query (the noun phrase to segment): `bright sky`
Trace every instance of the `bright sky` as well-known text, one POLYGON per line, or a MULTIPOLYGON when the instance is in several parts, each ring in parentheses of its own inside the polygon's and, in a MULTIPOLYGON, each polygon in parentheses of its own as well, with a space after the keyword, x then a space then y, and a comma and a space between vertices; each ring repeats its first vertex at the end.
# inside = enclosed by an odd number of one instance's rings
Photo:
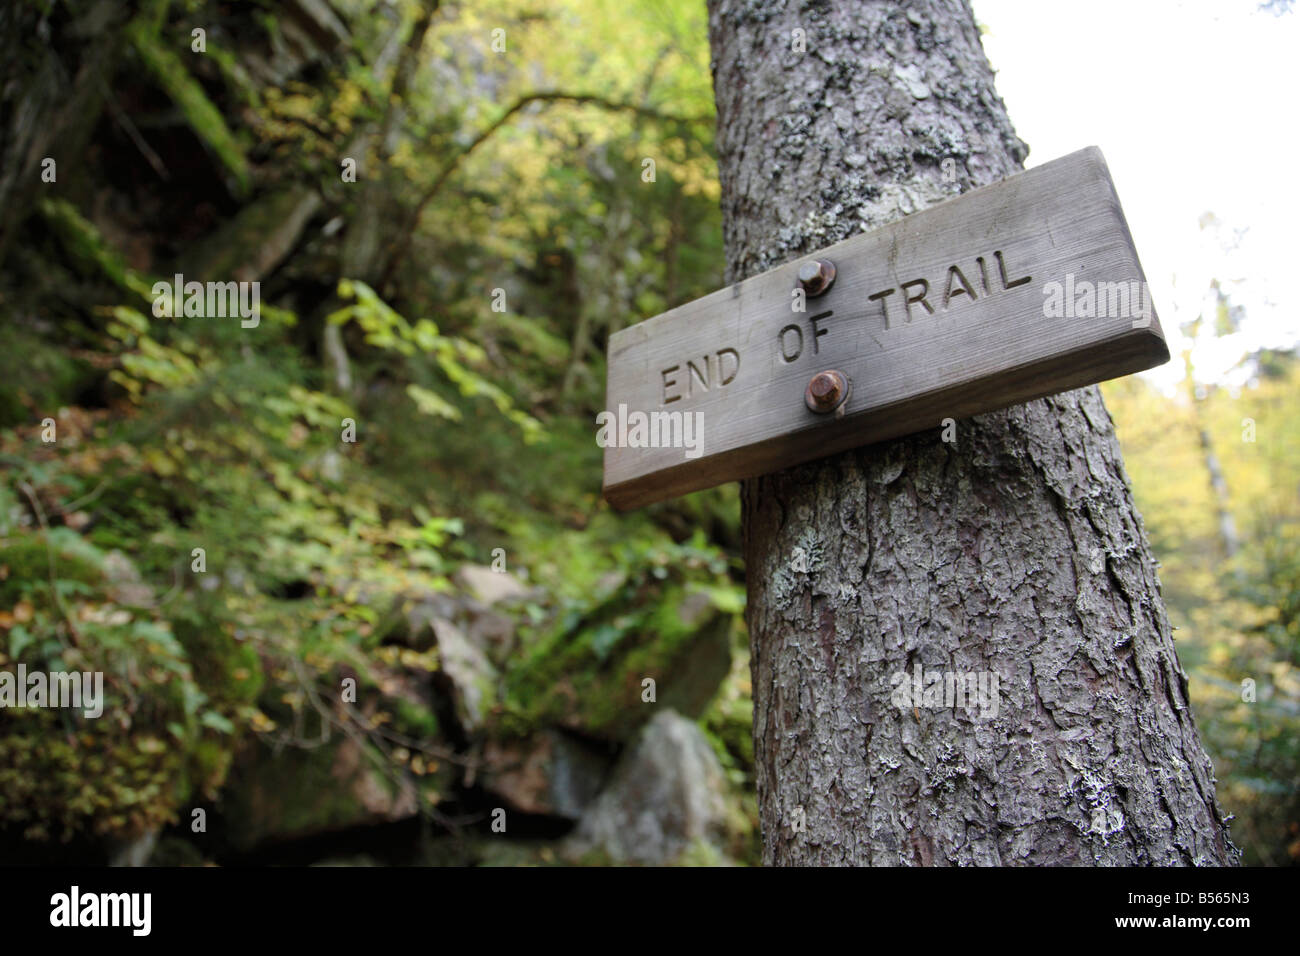
MULTIPOLYGON (((1259 0, 972 0, 998 84, 1017 132, 1032 148, 1027 165, 1036 166, 1088 145, 1098 145, 1107 159, 1150 286, 1153 301, 1175 358, 1185 346, 1178 327, 1203 312, 1211 317, 1210 282, 1218 278, 1232 304, 1246 308, 1241 333, 1196 348, 1197 379, 1237 383, 1243 377, 1226 373, 1246 351, 1261 347, 1290 347, 1300 342, 1300 158, 1300 7, 1280 16, 1259 9, 1259 0), (1219 224, 1200 228, 1205 213, 1212 213, 1219 224)), ((1182 363, 1176 360, 1147 376, 1168 389, 1182 377, 1182 363)))

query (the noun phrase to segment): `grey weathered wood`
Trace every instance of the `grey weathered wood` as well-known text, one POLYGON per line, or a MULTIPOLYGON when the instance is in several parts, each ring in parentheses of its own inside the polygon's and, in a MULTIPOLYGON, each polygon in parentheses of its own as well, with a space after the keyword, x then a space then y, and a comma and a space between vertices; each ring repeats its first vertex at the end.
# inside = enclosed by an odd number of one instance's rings
POLYGON ((698 413, 702 430, 699 457, 689 458, 684 447, 605 447, 606 499, 622 510, 714 485, 770 472, 846 449, 939 426, 943 418, 958 419, 1150 368, 1169 360, 1163 333, 1153 311, 1135 318, 1136 308, 1106 317, 1046 317, 1047 283, 1123 283, 1126 291, 1146 282, 1101 151, 1088 148, 856 236, 618 332, 608 344, 607 410, 698 413), (853 392, 840 417, 809 412, 802 397, 809 378, 822 369, 837 369, 849 376, 853 392), (838 272, 829 292, 806 300, 805 312, 792 311, 799 265, 813 257, 833 260, 838 272))

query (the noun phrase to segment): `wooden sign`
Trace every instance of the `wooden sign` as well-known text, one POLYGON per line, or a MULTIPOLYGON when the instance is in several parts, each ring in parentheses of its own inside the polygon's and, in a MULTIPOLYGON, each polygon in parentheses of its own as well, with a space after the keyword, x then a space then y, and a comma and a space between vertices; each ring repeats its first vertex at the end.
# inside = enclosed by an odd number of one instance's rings
POLYGON ((607 410, 598 417, 598 440, 604 447, 604 495, 620 511, 715 485, 770 472, 847 449, 939 426, 944 418, 958 419, 1154 367, 1168 360, 1169 354, 1110 175, 1099 149, 1090 148, 959 196, 614 333, 608 347, 607 410))

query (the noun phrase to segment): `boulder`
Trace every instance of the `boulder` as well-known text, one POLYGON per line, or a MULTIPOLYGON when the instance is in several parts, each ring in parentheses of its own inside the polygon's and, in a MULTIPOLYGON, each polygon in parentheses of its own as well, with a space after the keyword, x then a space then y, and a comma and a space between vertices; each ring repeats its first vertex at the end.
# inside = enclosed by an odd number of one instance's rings
POLYGON ((158 840, 159 830, 151 829, 138 837, 113 844, 110 849, 109 866, 116 867, 142 867, 148 865, 150 858, 153 854, 158 840))
POLYGON ((483 753, 484 766, 483 782, 486 789, 500 796, 514 809, 524 813, 557 816, 577 821, 597 796, 613 765, 613 757, 607 750, 592 745, 559 731, 546 730, 528 739, 488 740, 483 753))
POLYGON ((460 614, 460 605, 451 595, 428 592, 413 596, 400 595, 396 602, 402 617, 402 627, 393 629, 400 632, 399 640, 417 649, 425 650, 435 641, 434 621, 440 619, 452 621, 460 614))
POLYGON ((433 619, 432 624, 439 652, 439 668, 453 689, 458 720, 466 730, 475 730, 481 727, 488 712, 496 701, 498 676, 496 669, 481 649, 468 639, 456 625, 445 619, 433 619))
POLYGON ((353 739, 337 735, 316 749, 286 747, 276 752, 258 741, 237 761, 220 798, 229 838, 235 848, 244 852, 265 842, 297 839, 352 827, 396 821, 414 816, 419 811, 416 790, 404 782, 398 784, 377 770, 353 739))
POLYGON ((566 849, 570 855, 581 856, 597 852, 620 864, 666 865, 679 860, 686 851, 701 843, 718 848, 725 839, 727 814, 724 776, 720 763, 699 726, 672 710, 660 710, 642 731, 635 744, 623 755, 607 786, 585 812, 566 849))
POLYGON ((644 586, 631 585, 578 620, 565 621, 525 656, 512 662, 506 677, 509 711, 533 727, 557 726, 600 740, 627 742, 661 706, 674 709, 694 719, 705 711, 730 669, 733 616, 717 609, 705 593, 689 594, 676 582, 655 580, 644 586), (649 700, 647 679, 653 681, 654 700, 649 700))
POLYGON ((506 664, 516 645, 516 623, 512 618, 504 614, 486 608, 482 609, 471 609, 465 614, 467 638, 484 652, 493 663, 499 666, 506 664))
POLYGON ((532 593, 518 578, 506 571, 494 571, 489 567, 478 565, 464 564, 455 572, 453 579, 458 586, 471 594, 480 601, 489 606, 505 602, 527 599, 532 593))

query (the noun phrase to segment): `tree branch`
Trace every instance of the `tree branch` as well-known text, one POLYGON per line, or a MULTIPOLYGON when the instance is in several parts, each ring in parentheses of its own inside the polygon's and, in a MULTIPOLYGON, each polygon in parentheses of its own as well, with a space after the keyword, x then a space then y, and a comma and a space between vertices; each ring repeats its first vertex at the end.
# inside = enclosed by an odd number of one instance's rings
POLYGON ((503 114, 485 128, 469 143, 453 154, 421 197, 401 228, 388 256, 379 284, 379 289, 386 289, 398 262, 406 255, 411 239, 426 208, 465 159, 524 108, 534 103, 550 104, 564 102, 579 105, 589 105, 612 111, 628 111, 647 118, 687 125, 710 121, 709 115, 677 116, 663 113, 655 109, 633 103, 612 100, 595 94, 569 93, 561 91, 538 91, 520 96, 503 114))

